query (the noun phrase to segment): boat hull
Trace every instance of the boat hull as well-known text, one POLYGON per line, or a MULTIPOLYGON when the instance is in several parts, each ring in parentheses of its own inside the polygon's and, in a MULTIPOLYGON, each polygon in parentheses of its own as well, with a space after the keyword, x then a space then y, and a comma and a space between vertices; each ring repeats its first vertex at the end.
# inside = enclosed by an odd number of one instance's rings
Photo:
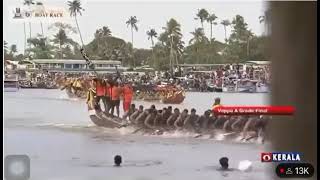
POLYGON ((19 88, 17 88, 5 87, 4 90, 4 92, 15 92, 19 91, 19 88))
POLYGON ((180 104, 184 101, 185 97, 183 93, 181 93, 173 97, 167 98, 165 97, 161 99, 161 102, 165 104, 180 104))
POLYGON ((222 87, 214 87, 214 92, 223 92, 223 91, 222 87))
POLYGON ((89 116, 92 122, 97 126, 109 128, 118 128, 122 126, 121 122, 119 120, 121 119, 108 117, 101 111, 97 110, 89 110, 89 116))

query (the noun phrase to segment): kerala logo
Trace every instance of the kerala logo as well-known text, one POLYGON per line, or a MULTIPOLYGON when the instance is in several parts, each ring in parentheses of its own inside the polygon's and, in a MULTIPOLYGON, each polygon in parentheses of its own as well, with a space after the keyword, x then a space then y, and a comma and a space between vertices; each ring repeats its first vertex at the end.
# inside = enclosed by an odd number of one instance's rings
POLYGON ((37 6, 39 7, 31 8, 19 8, 21 7, 15 8, 15 10, 13 12, 14 16, 13 19, 33 18, 63 18, 65 15, 64 9, 60 8, 45 8, 42 6, 37 6))
POLYGON ((14 12, 14 17, 12 17, 16 19, 19 18, 24 18, 22 16, 21 9, 20 8, 16 8, 14 12))

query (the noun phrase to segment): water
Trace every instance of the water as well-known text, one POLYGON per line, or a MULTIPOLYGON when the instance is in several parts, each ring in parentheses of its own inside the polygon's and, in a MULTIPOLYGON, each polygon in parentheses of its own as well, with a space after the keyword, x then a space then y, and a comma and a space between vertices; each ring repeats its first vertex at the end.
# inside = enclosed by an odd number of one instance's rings
MULTIPOLYGON (((27 154, 31 160, 31 180, 72 180, 129 179, 140 180, 181 179, 185 180, 204 179, 245 179, 260 180, 269 179, 268 163, 260 163, 260 153, 266 149, 268 144, 264 145, 252 143, 241 143, 225 141, 217 141, 204 138, 200 139, 189 138, 186 134, 177 133, 173 135, 165 135, 160 137, 135 135, 128 133, 131 129, 107 129, 94 126, 90 121, 84 100, 69 99, 64 92, 57 90, 41 90, 23 89, 18 92, 9 92, 4 94, 4 154, 27 154), (222 172, 215 170, 218 166, 218 159, 223 156, 229 157, 230 167, 237 168, 240 161, 247 160, 251 161, 253 169, 249 172, 222 172), (113 167, 113 157, 118 154, 123 157, 123 166, 119 168, 113 167)), ((223 104, 232 105, 255 105, 268 104, 268 94, 236 94, 214 93, 188 93, 184 103, 173 107, 195 109, 200 113, 211 107, 214 97, 220 97, 223 104)), ((137 101, 135 105, 149 106, 153 103, 137 101)), ((156 103, 156 107, 163 107, 164 105, 156 103)))

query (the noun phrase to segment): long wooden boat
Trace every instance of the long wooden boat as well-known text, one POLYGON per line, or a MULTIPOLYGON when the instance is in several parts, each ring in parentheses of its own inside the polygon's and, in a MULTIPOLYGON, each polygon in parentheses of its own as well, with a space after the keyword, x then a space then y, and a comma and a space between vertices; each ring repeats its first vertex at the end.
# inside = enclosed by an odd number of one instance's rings
POLYGON ((120 118, 113 118, 106 116, 106 114, 100 110, 88 110, 89 114, 89 116, 91 120, 95 125, 108 128, 118 128, 123 126, 123 125, 120 118))
POLYGON ((161 98, 161 102, 165 104, 179 104, 183 102, 185 98, 185 93, 182 91, 178 93, 173 96, 169 97, 163 97, 161 98))

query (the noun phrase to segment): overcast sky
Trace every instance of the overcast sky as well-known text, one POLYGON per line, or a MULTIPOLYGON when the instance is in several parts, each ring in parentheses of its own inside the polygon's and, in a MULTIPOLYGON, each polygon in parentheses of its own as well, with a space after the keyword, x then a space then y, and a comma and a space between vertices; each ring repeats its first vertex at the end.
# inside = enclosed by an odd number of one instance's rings
MULTIPOLYGON (((259 23, 259 16, 263 15, 266 8, 263 1, 228 1, 197 2, 190 0, 185 1, 179 0, 173 2, 166 0, 161 1, 157 0, 145 2, 141 0, 132 2, 128 0, 124 1, 123 0, 115 2, 98 0, 86 0, 82 2, 84 10, 83 15, 78 18, 81 31, 85 44, 90 42, 94 37, 95 30, 103 26, 107 26, 112 30, 112 35, 123 39, 126 41, 131 41, 131 32, 124 22, 131 16, 137 16, 138 20, 138 32, 134 32, 134 46, 140 48, 150 48, 151 42, 147 39, 146 32, 148 29, 153 28, 160 34, 167 21, 171 18, 175 18, 181 25, 181 29, 183 34, 183 39, 187 45, 191 37, 190 33, 196 28, 201 26, 200 22, 194 19, 197 9, 204 8, 210 13, 214 13, 218 18, 218 22, 224 19, 229 19, 230 21, 238 14, 244 17, 249 29, 257 35, 262 35, 264 25, 259 23)), ((23 23, 12 22, 12 8, 23 5, 23 0, 4 0, 4 39, 10 44, 17 44, 19 52, 23 52, 24 40, 24 36, 23 23)), ((222 25, 213 26, 213 36, 220 41, 224 41, 224 30, 222 25)), ((66 1, 60 0, 48 0, 42 1, 45 5, 50 6, 67 8, 66 1)), ((32 22, 32 36, 41 32, 40 23, 32 22)), ((44 34, 51 36, 54 32, 48 30, 49 23, 44 21, 44 34)), ((205 34, 210 37, 210 25, 205 22, 205 34)), ((75 22, 69 17, 63 21, 75 26, 75 22)), ((80 42, 79 35, 73 35, 75 41, 80 42)), ((230 35, 230 27, 226 33, 230 35)), ((27 34, 29 34, 29 29, 27 25, 27 34)))

